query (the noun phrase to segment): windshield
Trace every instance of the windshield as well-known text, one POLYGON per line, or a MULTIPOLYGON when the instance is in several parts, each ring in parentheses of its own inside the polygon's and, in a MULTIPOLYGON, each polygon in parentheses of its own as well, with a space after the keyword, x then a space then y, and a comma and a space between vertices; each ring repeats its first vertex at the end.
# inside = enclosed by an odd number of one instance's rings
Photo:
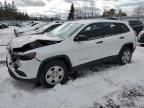
POLYGON ((49 36, 54 36, 62 38, 66 38, 71 36, 78 30, 83 26, 83 24, 73 23, 66 23, 58 27, 49 33, 51 35, 49 36))
POLYGON ((47 24, 43 26, 36 30, 36 32, 43 32, 44 31, 51 26, 51 24, 47 24))

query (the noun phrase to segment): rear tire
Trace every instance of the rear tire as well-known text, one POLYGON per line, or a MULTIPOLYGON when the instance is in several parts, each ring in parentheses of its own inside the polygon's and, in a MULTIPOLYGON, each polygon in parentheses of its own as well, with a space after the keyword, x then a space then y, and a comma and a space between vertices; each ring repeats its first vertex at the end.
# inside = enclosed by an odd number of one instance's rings
POLYGON ((54 87, 56 84, 60 83, 62 84, 66 83, 66 82, 68 78, 68 74, 67 76, 68 70, 65 64, 65 63, 59 60, 53 60, 55 61, 51 61, 45 64, 41 72, 40 77, 40 83, 41 83, 43 87, 50 88, 54 87))
POLYGON ((130 63, 132 56, 132 50, 128 47, 124 47, 120 52, 118 58, 118 64, 120 65, 124 65, 128 63, 130 63))

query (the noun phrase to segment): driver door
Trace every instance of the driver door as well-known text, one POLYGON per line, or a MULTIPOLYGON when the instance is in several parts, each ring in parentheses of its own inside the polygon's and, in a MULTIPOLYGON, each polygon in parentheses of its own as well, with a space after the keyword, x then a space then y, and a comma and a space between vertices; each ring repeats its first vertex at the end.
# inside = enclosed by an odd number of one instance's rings
POLYGON ((95 23, 97 24, 92 24, 84 28, 75 38, 75 39, 77 38, 78 40, 73 42, 73 45, 71 49, 72 49, 71 51, 74 61, 74 66, 76 66, 86 63, 90 62, 103 58, 104 47, 103 42, 104 41, 102 28, 102 24, 100 23, 95 23), (80 35, 85 36, 85 40, 81 40, 79 37, 80 35))

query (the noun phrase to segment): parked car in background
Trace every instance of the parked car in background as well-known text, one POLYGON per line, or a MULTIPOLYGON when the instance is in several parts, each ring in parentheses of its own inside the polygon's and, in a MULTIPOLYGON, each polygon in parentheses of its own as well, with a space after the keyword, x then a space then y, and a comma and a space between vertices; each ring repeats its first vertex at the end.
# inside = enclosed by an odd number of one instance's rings
POLYGON ((75 21, 67 22, 63 24, 47 34, 30 36, 20 37, 14 38, 9 44, 7 48, 9 53, 6 60, 9 73, 12 77, 18 80, 33 80, 38 81, 45 87, 53 87, 59 83, 65 83, 71 73, 72 74, 77 70, 98 64, 102 62, 111 61, 115 62, 121 65, 128 64, 131 60, 132 55, 136 47, 136 37, 134 31, 127 22, 124 22, 116 20, 81 20, 79 21, 75 21))
POLYGON ((138 20, 131 20, 129 21, 128 21, 130 25, 136 33, 137 37, 139 33, 143 30, 144 26, 142 22, 138 20))
POLYGON ((3 24, 0 24, 0 29, 3 29, 3 24))
POLYGON ((26 32, 32 31, 36 30, 45 25, 50 24, 48 22, 44 23, 45 22, 40 22, 40 23, 33 26, 31 25, 20 28, 16 30, 14 30, 15 35, 16 37, 26 32))
POLYGON ((28 31, 20 34, 18 35, 17 36, 17 37, 21 36, 34 35, 42 34, 47 33, 51 31, 56 28, 62 24, 61 22, 53 22, 48 24, 47 24, 39 28, 32 31, 28 31))
POLYGON ((142 30, 139 34, 137 39, 138 43, 140 46, 144 46, 144 30, 142 30))
MULTIPOLYGON (((20 24, 19 25, 20 28, 31 26, 33 26, 37 24, 38 24, 38 22, 30 21, 28 22, 24 22, 20 24)), ((40 22, 39 21, 39 23, 40 23, 40 22)))
POLYGON ((0 23, 0 29, 8 28, 8 24, 4 23, 0 23))

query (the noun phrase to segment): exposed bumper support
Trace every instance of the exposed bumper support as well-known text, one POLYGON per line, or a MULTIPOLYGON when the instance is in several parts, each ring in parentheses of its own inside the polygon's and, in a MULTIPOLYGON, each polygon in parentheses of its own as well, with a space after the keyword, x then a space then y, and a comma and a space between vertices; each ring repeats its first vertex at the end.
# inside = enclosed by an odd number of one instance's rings
POLYGON ((8 58, 6 58, 6 63, 8 70, 9 73, 11 77, 17 80, 29 82, 36 82, 38 80, 36 78, 30 79, 26 79, 18 77, 17 77, 16 73, 15 75, 16 72, 19 76, 26 77, 26 74, 23 72, 16 69, 14 69, 15 73, 13 72, 13 71, 9 66, 8 62, 8 58))

